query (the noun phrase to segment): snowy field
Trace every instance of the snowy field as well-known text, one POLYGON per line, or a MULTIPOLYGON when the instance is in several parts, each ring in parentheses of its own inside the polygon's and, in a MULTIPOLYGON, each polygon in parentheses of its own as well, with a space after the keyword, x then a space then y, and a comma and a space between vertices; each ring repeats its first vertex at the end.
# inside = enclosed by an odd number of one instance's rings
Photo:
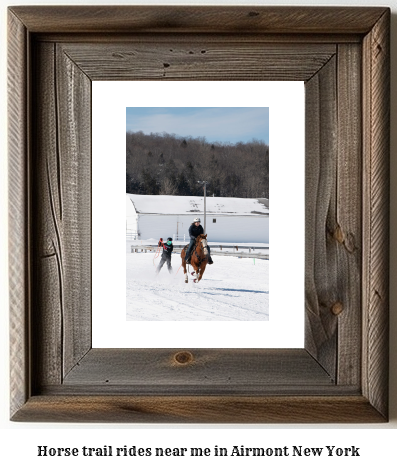
POLYGON ((197 284, 193 282, 193 278, 189 273, 189 282, 185 284, 182 266, 178 271, 181 264, 180 254, 174 254, 172 258, 173 274, 169 274, 165 264, 157 277, 154 270, 160 261, 160 257, 155 258, 154 253, 126 253, 127 305, 127 320, 134 321, 213 321, 269 321, 269 261, 265 260, 213 255, 214 265, 208 265, 201 281, 197 284))

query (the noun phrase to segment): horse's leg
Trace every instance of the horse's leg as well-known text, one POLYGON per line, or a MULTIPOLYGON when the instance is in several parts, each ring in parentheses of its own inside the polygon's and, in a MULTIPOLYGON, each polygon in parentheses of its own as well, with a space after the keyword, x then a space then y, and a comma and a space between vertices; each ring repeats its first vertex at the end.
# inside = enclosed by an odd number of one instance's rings
POLYGON ((183 266, 184 273, 185 279, 185 283, 188 283, 188 276, 186 266, 186 262, 184 261, 182 262, 183 266))
POLYGON ((200 269, 200 273, 197 281, 198 282, 201 280, 205 270, 207 263, 205 260, 201 265, 200 269))
POLYGON ((192 263, 191 261, 193 267, 195 271, 193 275, 194 276, 195 276, 194 282, 198 283, 198 277, 199 269, 198 265, 196 265, 193 261, 192 259, 192 263))
POLYGON ((197 268, 196 263, 195 265, 195 261, 194 263, 191 257, 191 262, 190 260, 191 266, 194 270, 195 271, 191 272, 192 277, 193 276, 196 276, 197 268))
POLYGON ((185 279, 185 283, 188 283, 188 276, 186 267, 185 254, 184 248, 181 253, 182 263, 185 279))
POLYGON ((192 258, 191 261, 191 267, 192 267, 194 271, 192 272, 191 273, 192 276, 197 276, 197 270, 198 268, 196 264, 194 264, 196 263, 192 261, 192 258))

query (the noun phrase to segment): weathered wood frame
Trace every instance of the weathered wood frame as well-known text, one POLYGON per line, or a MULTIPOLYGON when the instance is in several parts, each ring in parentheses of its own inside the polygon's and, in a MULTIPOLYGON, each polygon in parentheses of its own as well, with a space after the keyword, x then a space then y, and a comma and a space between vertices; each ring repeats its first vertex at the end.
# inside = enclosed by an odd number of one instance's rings
POLYGON ((17 421, 128 422, 204 422, 255 423, 374 422, 388 421, 388 297, 389 33, 390 12, 388 8, 216 7, 91 7, 10 7, 8 16, 9 40, 9 104, 11 419, 17 421), (306 216, 305 349, 190 349, 183 341, 173 349, 91 349, 91 256, 90 252, 91 118, 91 80, 242 80, 304 80, 306 84, 306 216))

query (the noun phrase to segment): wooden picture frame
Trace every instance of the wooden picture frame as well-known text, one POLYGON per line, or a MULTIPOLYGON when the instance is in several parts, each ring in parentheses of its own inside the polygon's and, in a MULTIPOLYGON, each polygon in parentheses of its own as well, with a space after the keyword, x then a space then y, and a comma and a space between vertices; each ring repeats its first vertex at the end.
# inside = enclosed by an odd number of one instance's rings
POLYGON ((8 9, 9 58, 8 67, 9 104, 10 262, 11 421, 64 422, 267 423, 328 423, 383 422, 388 420, 388 350, 389 36, 390 10, 382 7, 173 7, 98 6, 20 7, 8 9), (172 349, 91 349, 91 199, 91 80, 304 80, 306 85, 306 136, 305 349, 191 349, 182 341, 172 349))

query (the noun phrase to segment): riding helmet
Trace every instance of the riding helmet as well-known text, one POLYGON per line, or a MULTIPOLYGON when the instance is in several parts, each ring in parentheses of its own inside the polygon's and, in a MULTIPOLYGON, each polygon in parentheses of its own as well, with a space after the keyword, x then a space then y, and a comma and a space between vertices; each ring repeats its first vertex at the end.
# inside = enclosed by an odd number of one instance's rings
POLYGON ((196 222, 201 222, 200 218, 196 217, 198 218, 195 218, 193 222, 195 223, 196 222))

